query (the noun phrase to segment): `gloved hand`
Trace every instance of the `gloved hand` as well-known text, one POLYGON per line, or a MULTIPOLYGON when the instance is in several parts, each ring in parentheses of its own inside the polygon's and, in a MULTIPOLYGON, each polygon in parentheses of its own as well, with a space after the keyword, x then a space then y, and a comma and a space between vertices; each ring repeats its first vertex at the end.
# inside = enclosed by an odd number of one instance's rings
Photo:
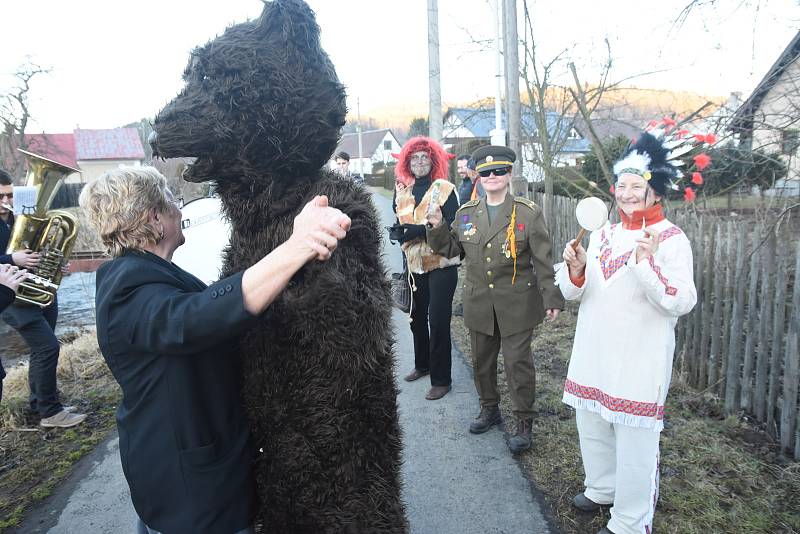
POLYGON ((400 238, 400 243, 404 243, 411 240, 422 237, 425 238, 426 234, 426 230, 424 225, 410 224, 403 224, 404 233, 401 239, 400 238))

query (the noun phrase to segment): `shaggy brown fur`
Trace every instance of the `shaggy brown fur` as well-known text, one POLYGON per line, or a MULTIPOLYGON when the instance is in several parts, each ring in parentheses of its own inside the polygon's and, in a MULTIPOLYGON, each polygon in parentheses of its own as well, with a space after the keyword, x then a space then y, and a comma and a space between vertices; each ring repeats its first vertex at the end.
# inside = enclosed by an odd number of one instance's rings
POLYGON ((382 261, 378 220, 367 191, 321 168, 335 148, 346 111, 344 90, 319 42, 319 29, 308 6, 300 0, 267 1, 260 19, 231 27, 223 35, 194 51, 185 75, 186 88, 156 117, 154 151, 163 157, 196 156, 185 178, 194 181, 214 180, 233 229, 224 269, 225 275, 248 268, 289 237, 296 213, 316 195, 327 195, 331 204, 352 217, 352 228, 329 262, 312 262, 302 269, 264 316, 259 325, 240 340, 244 361, 244 393, 253 434, 261 450, 255 469, 262 503, 261 516, 265 531, 279 533, 399 533, 407 530, 400 494, 401 443, 394 382, 389 290, 382 261))

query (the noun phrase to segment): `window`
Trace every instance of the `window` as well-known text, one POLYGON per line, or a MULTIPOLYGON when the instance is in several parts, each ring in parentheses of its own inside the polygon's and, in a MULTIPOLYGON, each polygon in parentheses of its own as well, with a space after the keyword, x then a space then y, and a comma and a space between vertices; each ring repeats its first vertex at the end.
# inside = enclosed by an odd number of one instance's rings
POLYGON ((796 130, 783 130, 781 133, 781 153, 785 155, 793 155, 800 145, 800 131, 796 130))
POLYGON ((383 142, 383 146, 384 150, 392 150, 392 144, 391 140, 386 140, 383 142))

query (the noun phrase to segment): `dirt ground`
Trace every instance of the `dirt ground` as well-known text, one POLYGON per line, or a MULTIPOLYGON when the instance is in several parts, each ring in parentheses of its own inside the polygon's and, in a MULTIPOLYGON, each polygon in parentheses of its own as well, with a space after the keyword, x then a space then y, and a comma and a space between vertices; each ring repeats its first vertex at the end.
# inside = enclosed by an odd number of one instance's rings
POLYGON ((39 417, 31 413, 27 405, 27 366, 18 366, 11 370, 4 382, 3 402, 0 406, 0 533, 18 524, 26 510, 49 495, 53 488, 67 476, 76 462, 95 448, 114 428, 114 414, 121 393, 98 351, 94 331, 64 338, 58 369, 58 381, 62 404, 75 406, 79 412, 89 414, 86 422, 69 429, 44 429, 38 426, 39 417))
MULTIPOLYGON (((667 426, 661 438, 661 494, 655 517, 654 532, 682 534, 733 533, 800 533, 800 465, 785 458, 774 443, 759 428, 743 418, 723 417, 719 399, 687 389, 676 371, 667 405, 667 426)), ((59 369, 59 384, 65 404, 74 404, 90 417, 85 423, 69 430, 41 430, 37 419, 26 409, 27 387, 26 369, 14 368, 4 382, 5 388, 0 414, 0 532, 18 523, 24 512, 47 495, 71 471, 71 466, 103 440, 114 427, 114 413, 121 393, 98 353, 94 331, 64 341, 59 369)), ((561 393, 571 347, 577 309, 570 306, 555 323, 539 327, 533 343, 537 373, 537 414, 534 424, 534 442, 532 448, 518 457, 532 484, 542 491, 558 526, 567 534, 593 534, 607 522, 607 511, 596 515, 577 512, 569 505, 573 496, 582 490, 583 476, 573 410, 561 402, 561 393)), ((469 342, 461 317, 453 317, 454 340, 469 360, 469 342)), ((506 389, 501 355, 499 377, 503 399, 502 407, 508 430, 513 431, 513 419, 506 389)), ((461 298, 457 289, 456 305, 461 298)))
MULTIPOLYGON (((654 532, 677 534, 765 533, 776 534, 800 533, 800 464, 787 459, 765 433, 745 419, 723 416, 720 400, 708 394, 700 394, 686 387, 676 371, 667 404, 666 427, 661 436, 661 472, 660 495, 654 522, 654 532)), ((532 343, 537 374, 537 394, 532 449, 518 456, 523 468, 533 485, 543 492, 556 522, 565 534, 595 534, 610 519, 607 511, 594 514, 579 512, 571 506, 572 497, 583 490, 583 477, 574 410, 561 402, 561 398, 577 316, 577 306, 570 304, 556 322, 538 327, 532 343)), ((513 433, 514 426, 501 355, 499 365, 498 379, 503 397, 501 405, 507 432, 513 433)), ((469 337, 461 316, 454 316, 452 325, 455 341, 469 361, 469 337)), ((460 285, 453 300, 457 304, 461 302, 460 285)))

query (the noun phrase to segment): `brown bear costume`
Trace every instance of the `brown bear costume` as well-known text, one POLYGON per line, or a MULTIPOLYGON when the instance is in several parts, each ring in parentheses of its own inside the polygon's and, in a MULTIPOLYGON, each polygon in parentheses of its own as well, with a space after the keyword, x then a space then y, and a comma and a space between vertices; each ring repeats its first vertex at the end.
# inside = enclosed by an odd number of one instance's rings
POLYGON ((346 114, 345 91, 319 41, 319 28, 309 7, 300 0, 267 1, 259 19, 230 27, 222 35, 193 51, 184 75, 185 89, 156 116, 151 144, 160 157, 197 157, 183 177, 192 182, 214 181, 232 227, 231 243, 226 251, 223 277, 249 267, 290 237, 294 217, 314 195, 328 195, 330 204, 352 217, 352 228, 328 262, 311 262, 299 272, 253 330, 239 340, 243 357, 244 397, 253 435, 260 452, 255 467, 261 505, 259 522, 266 533, 400 533, 408 530, 400 494, 401 437, 397 414, 389 289, 382 260, 378 218, 367 191, 322 168, 336 147, 346 114))

